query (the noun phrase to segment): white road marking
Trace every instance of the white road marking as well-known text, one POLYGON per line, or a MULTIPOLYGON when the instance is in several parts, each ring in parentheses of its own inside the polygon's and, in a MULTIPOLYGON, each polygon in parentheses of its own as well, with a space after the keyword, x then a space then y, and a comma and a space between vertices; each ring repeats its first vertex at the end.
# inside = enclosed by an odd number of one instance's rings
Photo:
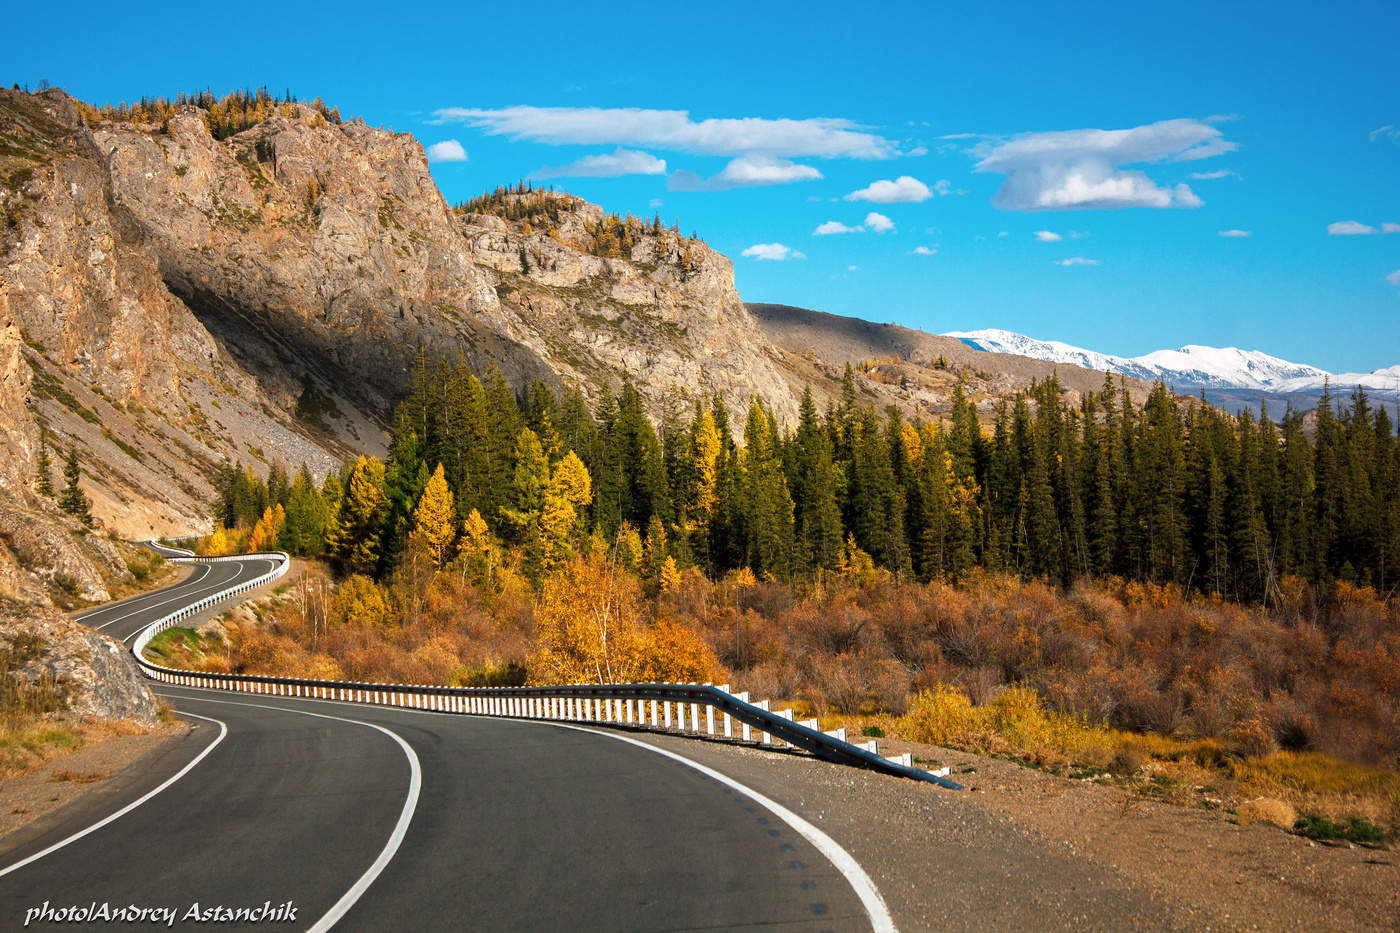
POLYGON ((413 817, 421 791, 421 767, 418 757, 410 745, 392 730, 371 722, 311 712, 290 707, 257 703, 207 699, 203 697, 187 697, 198 702, 268 709, 365 726, 379 731, 394 740, 404 752, 410 766, 410 787, 398 820, 387 842, 374 862, 331 908, 309 928, 310 933, 322 933, 331 929, 355 904, 370 887, 396 854, 401 845, 413 817))
MULTIPOLYGON (((627 736, 558 721, 492 717, 470 717, 537 725, 554 726, 593 734, 625 742, 670 758, 704 774, 747 796, 767 809, 790 826, 821 852, 846 879, 862 903, 875 933, 896 933, 897 929, 889 910, 872 879, 851 855, 826 833, 788 808, 730 777, 679 754, 627 736)), ((457 716, 467 715, 420 709, 374 705, 373 708, 421 714, 457 716)), ((301 702, 324 703, 338 705, 367 705, 317 698, 296 698, 301 702)), ((203 693, 207 689, 186 687, 185 689, 203 693)), ((236 705, 260 705, 208 700, 236 705)), ((314 930, 329 930, 318 923, 314 930)), ((202 696, 192 696, 188 699, 203 700, 202 696)), ((373 723, 363 723, 381 729, 373 723)))
POLYGON ((817 848, 847 880, 864 906, 875 933, 896 933, 896 927, 887 906, 871 878, 853 857, 826 833, 796 813, 753 789, 715 770, 677 753, 627 736, 571 724, 546 720, 509 719, 514 722, 552 725, 622 741, 672 759, 700 772, 757 802, 785 822, 817 848))
POLYGON ((121 817, 157 795, 173 784, 190 771, 224 740, 228 732, 226 724, 219 720, 191 713, 180 714, 218 724, 220 728, 218 736, 193 759, 180 770, 158 786, 132 802, 101 820, 32 855, 1 870, 0 877, 17 870, 97 830, 121 817))
MULTIPOLYGON (((233 576, 226 580, 222 580, 210 586, 207 593, 181 593, 159 602, 147 605, 97 626, 95 630, 99 631, 115 623, 158 607, 164 606, 171 602, 185 600, 192 604, 205 596, 215 593, 227 588, 232 581, 236 579, 242 571, 243 565, 254 561, 229 562, 232 566, 236 566, 240 569, 233 576)), ((139 631, 124 637, 129 639, 140 633, 139 631)), ((211 564, 205 564, 211 571, 217 565, 211 564)), ((275 561, 262 560, 263 563, 275 564, 275 561)), ((191 581, 187 581, 182 586, 187 584, 191 581)), ((201 577, 200 581, 206 578, 201 577)))
MULTIPOLYGON (((96 626, 96 630, 100 631, 110 625, 142 613, 165 605, 173 601, 185 600, 194 595, 193 593, 180 592, 169 596, 161 601, 144 605, 123 615, 96 626)), ((213 572, 214 564, 205 564, 206 573, 195 579, 185 581, 179 585, 183 588, 200 583, 213 572)), ((159 591, 153 595, 151 596, 159 595, 159 591)))
MULTIPOLYGON (((191 577, 170 586, 149 592, 140 594, 92 608, 86 611, 73 616, 73 620, 82 622, 96 615, 116 609, 128 607, 135 603, 168 593, 173 589, 185 587, 193 583, 198 583, 210 572, 206 568, 206 573, 198 578, 191 577)), ((207 568, 213 568, 211 564, 200 565, 207 568)))

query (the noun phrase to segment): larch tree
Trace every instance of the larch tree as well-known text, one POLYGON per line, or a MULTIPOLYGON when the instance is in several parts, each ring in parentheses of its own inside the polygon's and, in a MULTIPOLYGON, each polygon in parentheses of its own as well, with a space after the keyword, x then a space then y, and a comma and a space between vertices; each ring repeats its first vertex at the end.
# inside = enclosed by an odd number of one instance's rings
POLYGON ((430 477, 414 510, 414 532, 422 537, 426 544, 437 568, 441 569, 456 537, 456 512, 453 494, 446 481, 443 464, 439 463, 430 477))
POLYGON ((370 573, 375 570, 380 556, 381 532, 387 507, 384 464, 377 457, 361 456, 352 469, 345 489, 331 542, 332 553, 343 566, 354 573, 370 573))

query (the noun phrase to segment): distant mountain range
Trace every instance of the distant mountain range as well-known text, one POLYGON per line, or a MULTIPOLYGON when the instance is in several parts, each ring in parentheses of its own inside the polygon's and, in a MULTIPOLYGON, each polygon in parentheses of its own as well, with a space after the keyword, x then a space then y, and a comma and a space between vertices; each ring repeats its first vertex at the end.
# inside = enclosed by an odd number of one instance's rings
POLYGON ((1331 373, 1313 366, 1287 361, 1258 351, 1193 345, 1170 350, 1166 349, 1131 358, 1105 354, 1056 341, 1040 340, 1000 328, 946 333, 976 349, 1018 355, 1097 370, 1113 372, 1148 381, 1163 381, 1178 392, 1197 392, 1203 389, 1211 402, 1228 408, 1268 400, 1291 401, 1300 407, 1311 408, 1329 380, 1335 394, 1346 395, 1359 384, 1375 397, 1394 400, 1400 387, 1400 364, 1367 373, 1331 373))

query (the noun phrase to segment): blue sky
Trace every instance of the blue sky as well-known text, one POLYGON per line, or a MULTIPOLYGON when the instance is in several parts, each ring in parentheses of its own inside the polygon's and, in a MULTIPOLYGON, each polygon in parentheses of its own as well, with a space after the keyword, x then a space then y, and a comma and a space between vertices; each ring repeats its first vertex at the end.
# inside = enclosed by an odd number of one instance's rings
POLYGON ((612 209, 675 220, 732 258, 744 299, 788 303, 937 331, 1000 327, 1129 356, 1188 343, 1242 346, 1341 372, 1400 364, 1400 57, 1400 5, 1393 2, 907 4, 865 9, 846 3, 772 9, 747 5, 534 4, 518 12, 493 5, 419 3, 393 8, 348 3, 325 9, 286 2, 267 12, 207 19, 182 6, 70 5, 61 29, 49 9, 31 6, 6 11, 10 34, 26 38, 8 50, 0 80, 35 84, 43 78, 95 103, 208 87, 218 92, 260 84, 326 100, 372 124, 415 133, 426 146, 456 140, 466 160, 434 162, 433 172, 449 201, 555 167, 552 183, 612 209), (815 234, 834 222, 852 232, 815 234))

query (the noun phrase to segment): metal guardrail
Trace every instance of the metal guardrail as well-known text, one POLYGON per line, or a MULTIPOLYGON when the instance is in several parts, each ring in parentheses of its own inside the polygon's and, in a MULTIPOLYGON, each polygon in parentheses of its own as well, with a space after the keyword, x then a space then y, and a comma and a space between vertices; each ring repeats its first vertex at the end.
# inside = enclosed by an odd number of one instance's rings
POLYGON ((772 711, 769 700, 751 702, 748 693, 732 693, 727 685, 658 683, 593 684, 529 687, 475 688, 322 680, 188 671, 149 663, 142 654, 156 634, 210 607, 282 577, 288 569, 291 557, 282 552, 209 558, 177 556, 169 560, 189 564, 254 559, 275 559, 273 571, 219 592, 153 622, 139 633, 131 648, 137 662, 147 677, 163 683, 253 694, 310 698, 473 715, 538 720, 601 723, 798 748, 826 761, 869 769, 960 790, 963 786, 943 776, 914 767, 910 754, 888 757, 880 755, 875 739, 859 745, 846 740, 844 729, 822 732, 816 719, 796 721, 791 710, 772 711))

